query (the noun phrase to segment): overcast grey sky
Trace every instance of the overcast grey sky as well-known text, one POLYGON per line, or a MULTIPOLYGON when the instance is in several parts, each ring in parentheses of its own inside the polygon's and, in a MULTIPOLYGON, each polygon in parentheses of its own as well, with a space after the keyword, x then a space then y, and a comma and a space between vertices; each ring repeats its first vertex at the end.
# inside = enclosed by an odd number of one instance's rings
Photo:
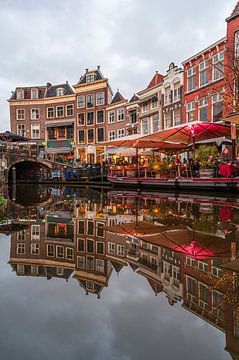
POLYGON ((0 130, 9 129, 9 115, 7 99, 16 86, 44 85, 49 81, 55 84, 67 81, 74 85, 83 73, 85 68, 93 69, 100 64, 103 75, 110 79, 111 85, 114 91, 118 88, 125 97, 129 97, 134 93, 144 88, 150 80, 156 70, 164 74, 170 62, 175 62, 178 66, 184 60, 225 35, 226 31, 225 18, 231 14, 237 0, 179 0, 74 0, 0 0, 0 44, 1 48, 0 63, 0 130))

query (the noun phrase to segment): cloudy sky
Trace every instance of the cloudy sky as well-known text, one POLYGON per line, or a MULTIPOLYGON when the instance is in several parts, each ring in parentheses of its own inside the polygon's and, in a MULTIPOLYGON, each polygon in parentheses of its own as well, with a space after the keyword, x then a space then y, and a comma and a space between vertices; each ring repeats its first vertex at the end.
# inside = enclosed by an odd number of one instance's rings
POLYGON ((49 81, 55 84, 67 81, 74 85, 83 73, 85 68, 94 69, 99 64, 104 75, 110 79, 111 85, 114 90, 119 89, 126 98, 146 86, 156 70, 164 74, 170 62, 180 64, 184 60, 225 35, 226 27, 224 19, 231 13, 237 0, 198 1, 194 0, 147 0, 33 0, 0 0, 0 130, 9 129, 9 117, 7 100, 15 86, 43 85, 49 81))

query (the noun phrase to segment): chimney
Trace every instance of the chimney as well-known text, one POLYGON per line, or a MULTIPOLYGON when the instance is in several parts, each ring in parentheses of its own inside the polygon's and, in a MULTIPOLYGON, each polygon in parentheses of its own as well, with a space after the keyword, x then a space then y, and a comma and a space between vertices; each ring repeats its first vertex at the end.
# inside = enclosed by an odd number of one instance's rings
POLYGON ((51 83, 47 82, 47 86, 46 84, 47 88, 48 88, 52 86, 51 83))
POLYGON ((100 66, 98 64, 97 69, 98 70, 100 70, 100 66))
POLYGON ((158 74, 158 71, 156 71, 156 74, 158 74))
POLYGON ((68 84, 68 79, 66 82, 67 86, 68 84))
POLYGON ((87 67, 85 70, 87 74, 89 70, 89 69, 87 67))

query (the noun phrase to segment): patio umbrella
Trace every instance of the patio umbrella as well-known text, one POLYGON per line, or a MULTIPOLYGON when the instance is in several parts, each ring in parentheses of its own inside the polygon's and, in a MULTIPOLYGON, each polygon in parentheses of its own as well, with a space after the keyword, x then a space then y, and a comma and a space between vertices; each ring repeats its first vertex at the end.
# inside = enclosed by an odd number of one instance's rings
POLYGON ((155 141, 155 142, 160 141, 171 141, 175 143, 182 143, 187 145, 190 144, 194 144, 199 141, 226 136, 231 136, 231 130, 230 126, 215 123, 203 122, 195 122, 193 123, 189 123, 172 128, 157 132, 144 137, 144 140, 155 141))
POLYGON ((17 142, 28 141, 29 139, 23 136, 13 133, 9 131, 4 131, 6 132, 0 133, 0 140, 10 142, 17 142))

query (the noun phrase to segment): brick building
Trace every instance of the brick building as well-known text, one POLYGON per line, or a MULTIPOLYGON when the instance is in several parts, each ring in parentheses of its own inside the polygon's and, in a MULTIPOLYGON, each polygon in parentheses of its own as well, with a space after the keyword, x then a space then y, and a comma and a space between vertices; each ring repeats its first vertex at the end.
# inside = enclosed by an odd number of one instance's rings
POLYGON ((107 78, 103 76, 98 65, 97 70, 90 71, 86 69, 85 73, 74 87, 76 99, 76 115, 75 138, 76 151, 75 156, 80 162, 85 161, 92 163, 97 162, 100 154, 104 151, 104 147, 102 144, 106 139, 106 106, 111 103, 112 95, 113 94, 107 78))
POLYGON ((121 138, 125 136, 126 134, 126 108, 127 100, 121 95, 119 91, 117 91, 113 98, 111 102, 107 107, 106 114, 107 123, 106 126, 107 140, 113 140, 117 138, 121 138))

